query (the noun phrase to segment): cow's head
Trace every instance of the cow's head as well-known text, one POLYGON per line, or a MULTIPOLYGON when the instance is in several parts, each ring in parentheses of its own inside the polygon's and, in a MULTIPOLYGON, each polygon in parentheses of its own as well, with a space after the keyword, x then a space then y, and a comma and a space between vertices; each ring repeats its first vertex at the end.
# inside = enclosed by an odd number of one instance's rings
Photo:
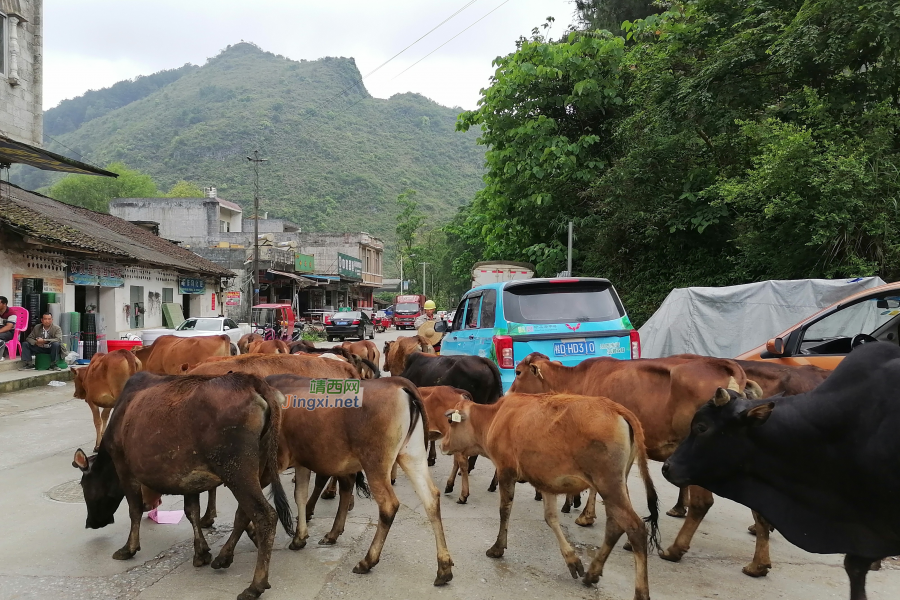
POLYGON ((88 457, 80 448, 76 451, 72 465, 82 471, 81 485, 87 508, 86 528, 96 529, 104 527, 114 522, 114 515, 124 496, 112 459, 108 453, 102 447, 98 454, 88 457))
POLYGON ((396 341, 386 341, 384 347, 383 351, 384 361, 384 366, 385 370, 394 373, 393 369, 391 369, 391 356, 390 354, 392 349, 396 343, 396 341))
POLYGON ((511 393, 519 393, 536 394, 553 392, 552 387, 545 377, 545 374, 551 369, 553 364, 561 364, 560 362, 552 363, 547 356, 539 353, 532 353, 527 356, 516 366, 515 373, 515 379, 509 391, 511 393))
POLYGON ((749 434, 751 430, 764 424, 770 416, 775 406, 775 402, 751 399, 734 384, 727 389, 718 388, 713 398, 697 411, 692 421, 689 437, 682 442, 675 452, 664 464, 663 475, 672 483, 678 486, 695 485, 706 487, 743 470, 748 458, 755 450, 755 443, 749 434))
POLYGON ((473 422, 470 417, 471 407, 474 403, 469 400, 461 400, 454 409, 446 411, 444 415, 448 419, 449 426, 441 441, 441 450, 443 454, 448 455, 461 452, 471 455, 479 454, 481 449, 477 439, 473 422))
POLYGON ((85 376, 86 367, 78 369, 73 369, 74 379, 73 378, 75 388, 73 396, 75 398, 82 399, 86 399, 85 376))

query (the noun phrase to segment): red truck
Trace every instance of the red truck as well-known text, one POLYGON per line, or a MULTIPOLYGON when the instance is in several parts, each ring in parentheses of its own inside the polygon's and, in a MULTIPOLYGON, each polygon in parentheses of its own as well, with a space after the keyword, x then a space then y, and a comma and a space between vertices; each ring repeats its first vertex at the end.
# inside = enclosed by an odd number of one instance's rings
POLYGON ((397 330, 409 328, 414 330, 414 323, 417 317, 424 313, 424 304, 427 296, 419 294, 420 295, 399 295, 395 298, 394 311, 394 325, 397 330))

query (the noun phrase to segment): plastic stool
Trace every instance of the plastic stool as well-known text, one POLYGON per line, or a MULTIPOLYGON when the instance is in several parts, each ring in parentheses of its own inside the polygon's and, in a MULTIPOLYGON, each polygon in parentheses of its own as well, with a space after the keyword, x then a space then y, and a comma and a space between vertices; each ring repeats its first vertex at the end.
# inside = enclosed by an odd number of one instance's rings
POLYGON ((35 370, 49 370, 51 363, 50 354, 35 354, 34 358, 35 370))

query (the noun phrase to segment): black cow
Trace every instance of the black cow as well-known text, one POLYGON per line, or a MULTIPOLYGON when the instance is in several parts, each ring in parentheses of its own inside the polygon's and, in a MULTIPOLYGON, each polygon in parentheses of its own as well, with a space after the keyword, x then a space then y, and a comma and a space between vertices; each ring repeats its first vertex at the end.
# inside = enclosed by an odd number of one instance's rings
MULTIPOLYGON (((411 381, 418 387, 449 386, 468 391, 476 404, 493 404, 503 395, 501 375, 497 366, 493 361, 483 357, 463 355, 437 355, 415 352, 407 356, 404 370, 401 376, 411 381)), ((432 466, 436 463, 435 443, 431 441, 427 465, 432 466)), ((469 457, 469 471, 473 470, 477 456, 469 457)))
MULTIPOLYGON (((202 376, 159 376, 141 371, 130 378, 122 391, 96 455, 89 457, 79 448, 72 464, 83 472, 81 482, 88 511, 86 528, 98 529, 110 524, 124 496, 127 500, 131 525, 127 543, 112 555, 117 560, 131 559, 140 548, 139 533, 143 507, 141 485, 164 494, 184 494, 185 511, 194 531, 194 566, 204 566, 212 560, 208 545, 200 529, 199 494, 224 484, 232 490, 239 506, 235 519, 235 531, 252 521, 258 550, 257 562, 252 583, 237 599, 252 600, 268 588, 268 570, 277 518, 293 534, 291 510, 278 476, 277 449, 284 396, 258 376, 235 372, 220 377, 202 376), (266 501, 261 487, 271 482, 276 509, 266 501)), ((235 540, 229 539, 211 567, 226 568, 232 563, 235 540)))
POLYGON ((865 577, 873 561, 900 554, 900 512, 896 511, 900 490, 900 400, 896 397, 900 386, 900 347, 881 341, 856 348, 819 387, 808 393, 772 401, 749 400, 735 392, 722 389, 694 415, 690 435, 664 464, 663 475, 677 486, 697 485, 756 510, 792 543, 809 552, 824 554, 846 554, 844 565, 850 580, 850 600, 865 600, 865 577))

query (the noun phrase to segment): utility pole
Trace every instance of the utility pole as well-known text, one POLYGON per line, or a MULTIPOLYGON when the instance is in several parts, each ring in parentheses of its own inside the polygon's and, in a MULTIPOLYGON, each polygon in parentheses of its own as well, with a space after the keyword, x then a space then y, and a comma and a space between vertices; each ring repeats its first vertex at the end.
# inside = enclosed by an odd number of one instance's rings
POLYGON ((403 285, 403 257, 402 248, 399 254, 400 258, 400 286, 399 291, 401 296, 404 292, 403 285))
POLYGON ((571 277, 573 276, 572 271, 572 258, 573 236, 573 223, 571 220, 568 225, 568 251, 567 266, 568 276, 571 277))
POLYGON ((420 263, 423 267, 422 291, 422 295, 426 295, 426 271, 425 266, 431 263, 427 262, 421 262, 423 263, 420 263))
POLYGON ((259 151, 255 150, 252 157, 247 157, 248 161, 252 162, 254 167, 255 177, 254 208, 254 249, 253 272, 253 305, 259 304, 259 263, 258 259, 259 247, 258 219, 259 217, 259 164, 269 159, 259 159, 259 151))

